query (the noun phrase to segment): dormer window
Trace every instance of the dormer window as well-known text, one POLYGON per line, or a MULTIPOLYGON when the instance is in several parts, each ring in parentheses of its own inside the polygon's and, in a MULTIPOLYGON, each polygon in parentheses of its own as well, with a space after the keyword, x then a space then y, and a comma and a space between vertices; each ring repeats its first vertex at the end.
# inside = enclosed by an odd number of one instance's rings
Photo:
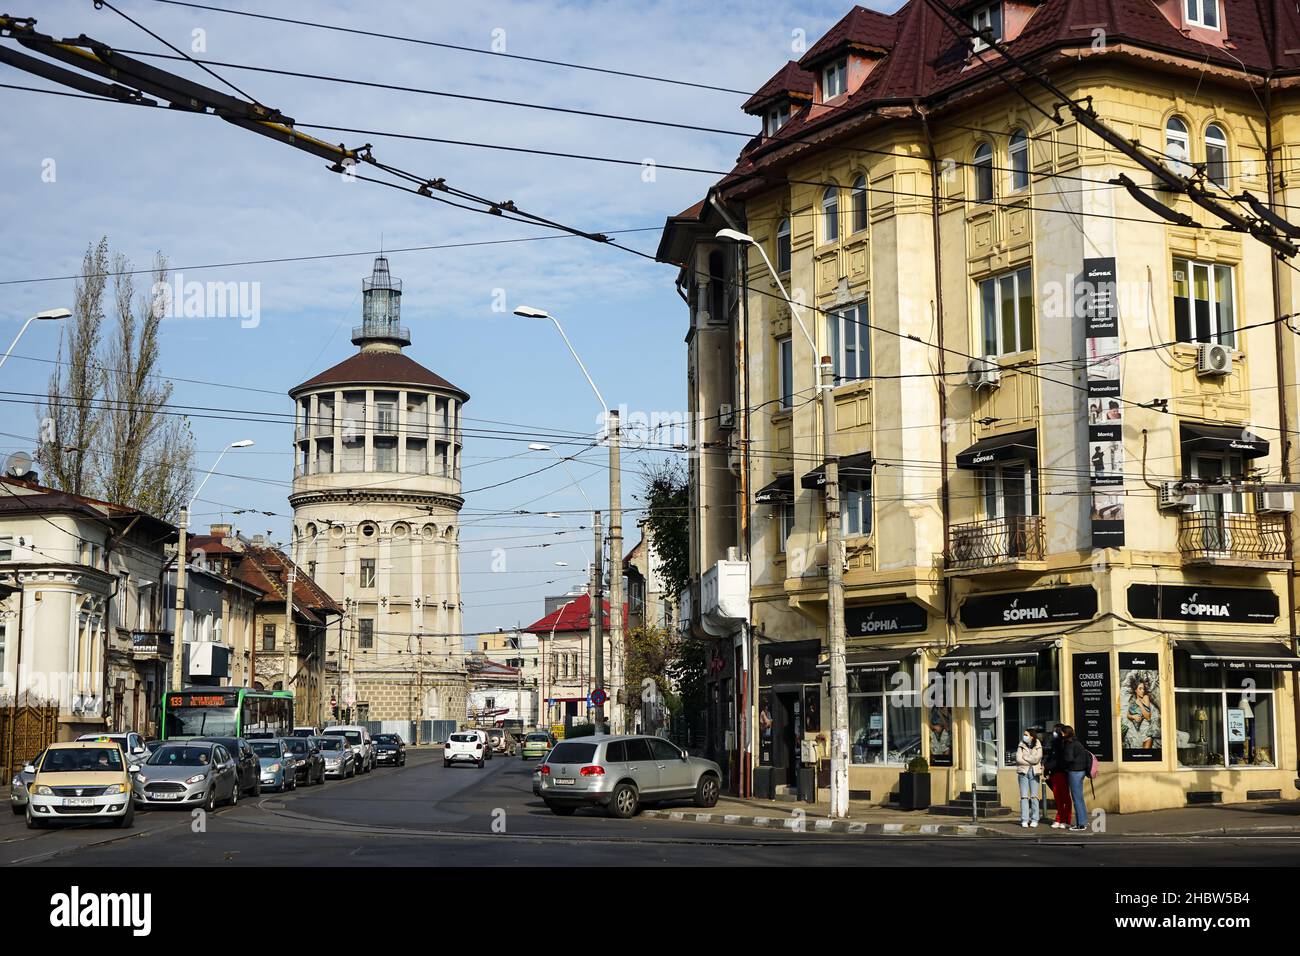
POLYGON ((1185 0, 1185 19, 1188 26, 1197 26, 1213 30, 1219 30, 1219 21, 1218 0, 1185 0))
POLYGON ((847 86, 847 59, 840 59, 828 65, 823 69, 822 82, 822 102, 828 101, 846 92, 847 86))
MULTIPOLYGON (((991 36, 992 40, 1000 42, 1003 38, 1002 29, 1002 3, 995 3, 975 9, 970 16, 970 22, 973 29, 977 32, 991 36)), ((989 48, 989 43, 982 37, 972 38, 972 49, 977 52, 989 48)))
POLYGON ((783 103, 770 109, 766 113, 764 119, 764 134, 771 137, 788 122, 790 114, 790 107, 788 103, 783 103))

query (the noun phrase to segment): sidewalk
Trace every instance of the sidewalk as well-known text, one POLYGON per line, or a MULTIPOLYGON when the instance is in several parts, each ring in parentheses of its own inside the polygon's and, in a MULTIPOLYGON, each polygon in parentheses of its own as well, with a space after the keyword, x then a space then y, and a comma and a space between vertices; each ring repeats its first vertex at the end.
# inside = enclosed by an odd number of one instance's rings
POLYGON ((791 832, 836 833, 864 836, 928 835, 935 836, 1020 838, 1028 839, 1081 838, 1227 836, 1275 836, 1300 835, 1300 801, 1264 801, 1233 805, 1189 807, 1127 814, 1109 813, 1103 819, 1104 830, 1083 834, 1051 829, 1049 816, 1035 828, 1020 828, 1018 810, 1012 816, 980 820, 978 824, 958 817, 931 815, 924 811, 908 812, 851 800, 848 820, 831 820, 828 802, 806 803, 745 799, 723 796, 712 810, 700 810, 689 807, 644 810, 643 816, 680 821, 775 829, 791 832))

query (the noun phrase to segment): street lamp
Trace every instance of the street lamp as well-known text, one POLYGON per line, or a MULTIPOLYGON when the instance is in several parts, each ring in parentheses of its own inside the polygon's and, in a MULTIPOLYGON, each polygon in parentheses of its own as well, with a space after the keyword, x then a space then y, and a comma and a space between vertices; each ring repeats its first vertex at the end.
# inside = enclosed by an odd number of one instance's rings
MULTIPOLYGON (((187 504, 181 510, 179 520, 179 536, 177 558, 177 580, 175 604, 175 619, 173 640, 172 689, 181 689, 183 679, 185 584, 187 561, 187 529, 190 511, 208 481, 216 470, 225 454, 232 448, 246 448, 254 445, 254 440, 242 440, 226 444, 187 504)), ((253 679, 256 683, 256 661, 254 644, 253 679)))
POLYGON ((832 358, 823 355, 817 364, 818 350, 802 318, 802 311, 791 298, 762 245, 751 236, 733 229, 723 228, 716 233, 716 239, 749 245, 757 249, 808 342, 817 367, 822 406, 822 421, 825 481, 824 486, 828 573, 828 617, 830 693, 832 707, 831 762, 831 817, 846 817, 848 813, 848 708, 846 662, 846 638, 843 605, 843 564, 841 538, 838 461, 832 453, 834 410, 834 376, 832 358))
POLYGON ((4 354, 0 359, 0 367, 2 367, 31 323, 35 321, 55 321, 69 318, 72 314, 67 308, 56 308, 38 313, 28 318, 24 323, 4 354))
MULTIPOLYGON (((514 310, 515 314, 525 318, 550 320, 555 326, 599 401, 605 418, 609 445, 609 528, 611 561, 610 586, 610 634, 611 650, 614 655, 621 653, 623 630, 622 607, 622 567, 620 432, 619 410, 610 408, 557 319, 545 310, 521 305, 514 310)), ((597 637, 594 650, 594 688, 604 691, 604 662, 603 637, 597 637)), ((602 610, 600 574, 596 571, 592 604, 597 635, 600 631, 602 610)), ((596 707, 595 718, 598 729, 604 725, 604 707, 602 703, 596 707)), ((596 541, 594 567, 599 569, 601 557, 601 541, 596 541)), ((593 514, 594 523, 598 528, 598 518, 593 514)))

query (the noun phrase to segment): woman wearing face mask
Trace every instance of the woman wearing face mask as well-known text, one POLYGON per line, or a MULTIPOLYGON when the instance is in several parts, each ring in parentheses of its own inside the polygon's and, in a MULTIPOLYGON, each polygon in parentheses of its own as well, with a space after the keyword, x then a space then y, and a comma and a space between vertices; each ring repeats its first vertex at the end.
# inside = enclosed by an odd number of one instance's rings
POLYGON ((1020 824, 1022 828, 1038 826, 1040 812, 1039 801, 1040 779, 1043 757, 1043 749, 1034 731, 1027 729, 1023 734, 1016 751, 1016 764, 1020 794, 1020 824))
POLYGON ((1055 806, 1055 817, 1051 827, 1059 829, 1069 828, 1072 821, 1072 802, 1068 772, 1062 754, 1064 739, 1062 735, 1063 725, 1058 723, 1054 727, 1044 758, 1044 771, 1053 795, 1055 806))

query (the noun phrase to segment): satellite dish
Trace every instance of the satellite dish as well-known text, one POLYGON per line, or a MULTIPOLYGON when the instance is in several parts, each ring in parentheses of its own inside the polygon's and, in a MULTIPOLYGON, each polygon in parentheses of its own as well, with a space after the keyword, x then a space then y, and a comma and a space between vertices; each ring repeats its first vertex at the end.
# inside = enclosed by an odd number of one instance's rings
POLYGON ((10 454, 6 459, 4 465, 4 474, 9 477, 24 479, 34 475, 32 467, 33 459, 31 455, 25 452, 20 451, 10 454))

